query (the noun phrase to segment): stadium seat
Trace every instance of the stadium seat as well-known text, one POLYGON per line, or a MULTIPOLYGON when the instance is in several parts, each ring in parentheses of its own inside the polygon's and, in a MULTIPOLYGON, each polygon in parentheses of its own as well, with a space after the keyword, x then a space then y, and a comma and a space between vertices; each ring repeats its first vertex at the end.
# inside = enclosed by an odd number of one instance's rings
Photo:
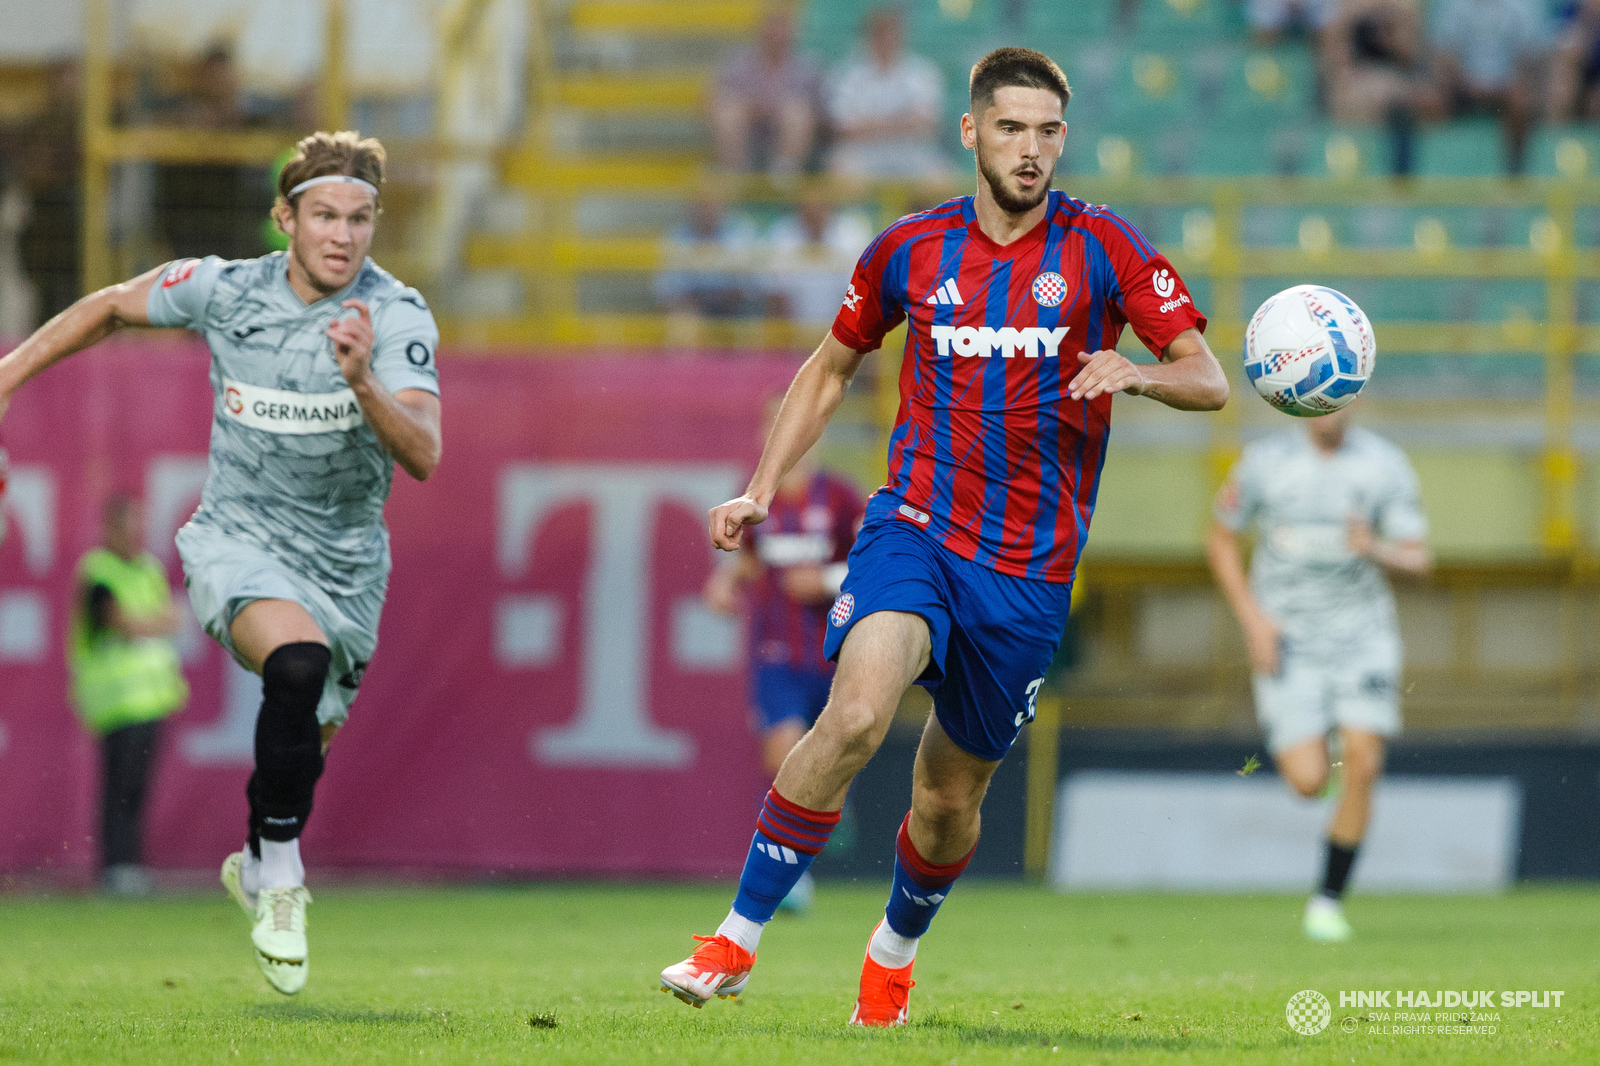
POLYGON ((1504 172, 1504 158, 1499 125, 1493 121, 1475 119, 1422 127, 1416 171, 1419 176, 1480 177, 1494 176, 1504 172))

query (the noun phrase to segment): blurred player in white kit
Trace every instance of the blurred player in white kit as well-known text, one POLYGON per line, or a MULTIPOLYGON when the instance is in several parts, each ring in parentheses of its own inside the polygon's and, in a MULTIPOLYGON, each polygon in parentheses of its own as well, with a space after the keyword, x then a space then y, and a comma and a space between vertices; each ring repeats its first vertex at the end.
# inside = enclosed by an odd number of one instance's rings
POLYGON ((1415 472, 1402 451, 1374 433, 1351 425, 1351 406, 1249 444, 1219 491, 1207 546, 1211 568, 1241 626, 1253 670, 1256 709, 1277 771, 1301 797, 1322 795, 1339 760, 1330 759, 1328 737, 1336 731, 1342 750, 1342 794, 1327 832, 1324 882, 1308 901, 1301 928, 1315 941, 1344 941, 1353 935, 1340 903, 1368 823, 1373 786, 1382 769, 1387 739, 1400 733, 1399 685, 1402 655, 1395 603, 1386 574, 1425 575, 1432 565, 1415 472), (1241 559, 1240 536, 1253 526, 1256 542, 1248 579, 1241 559))
POLYGON ((345 720, 374 651, 390 566, 389 541, 382 514, 397 463, 418 481, 430 477, 439 462, 442 445, 436 363, 438 331, 424 300, 368 259, 379 207, 386 155, 380 143, 347 131, 307 136, 280 174, 274 216, 290 240, 289 250, 250 260, 184 259, 82 298, 0 360, 0 418, 17 389, 31 377, 126 326, 185 328, 202 334, 212 353, 213 416, 208 471, 200 508, 176 536, 193 610, 209 635, 264 682, 255 735, 255 769, 246 791, 250 809, 247 845, 222 864, 223 884, 253 921, 251 938, 259 966, 273 987, 289 995, 304 987, 308 970, 305 909, 310 899, 298 846, 332 735, 345 720))

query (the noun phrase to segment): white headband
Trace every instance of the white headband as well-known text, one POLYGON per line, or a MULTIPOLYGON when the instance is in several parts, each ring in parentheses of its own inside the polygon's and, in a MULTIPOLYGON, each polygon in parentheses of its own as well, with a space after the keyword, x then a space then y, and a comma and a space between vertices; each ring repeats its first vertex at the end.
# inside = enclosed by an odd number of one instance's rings
POLYGON ((308 179, 296 185, 288 193, 285 199, 291 199, 302 192, 314 186, 334 183, 359 185, 371 193, 375 199, 380 195, 377 187, 361 178, 347 175, 325 175, 308 179))

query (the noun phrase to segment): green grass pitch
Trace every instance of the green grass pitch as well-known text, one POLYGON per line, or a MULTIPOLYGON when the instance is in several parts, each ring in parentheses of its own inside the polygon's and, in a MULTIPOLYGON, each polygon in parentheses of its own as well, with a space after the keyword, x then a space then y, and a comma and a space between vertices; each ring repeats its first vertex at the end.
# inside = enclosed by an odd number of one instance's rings
POLYGON ((471 889, 327 889, 311 907, 312 973, 307 991, 289 1000, 269 990, 251 960, 245 919, 220 893, 129 902, 84 898, 0 897, 0 1062, 281 1063, 444 1062, 778 1064, 1119 1063, 1576 1063, 1600 1061, 1600 893, 1587 889, 1527 889, 1498 898, 1354 897, 1347 907, 1359 939, 1344 946, 1314 946, 1298 938, 1299 897, 1058 895, 1042 889, 974 883, 959 885, 922 947, 909 1027, 889 1032, 845 1028, 866 937, 881 910, 884 889, 824 884, 812 915, 773 923, 747 994, 696 1011, 657 991, 657 971, 688 953, 691 933, 709 933, 726 910, 729 888, 576 885, 471 889), (1562 989, 1560 1008, 1500 1008, 1496 1035, 1373 1035, 1364 1020, 1348 1035, 1340 1022, 1366 1012, 1338 1007, 1340 989, 1562 989), (1334 1024, 1317 1036, 1300 1036, 1285 1024, 1285 1001, 1308 987, 1331 997, 1334 1024))

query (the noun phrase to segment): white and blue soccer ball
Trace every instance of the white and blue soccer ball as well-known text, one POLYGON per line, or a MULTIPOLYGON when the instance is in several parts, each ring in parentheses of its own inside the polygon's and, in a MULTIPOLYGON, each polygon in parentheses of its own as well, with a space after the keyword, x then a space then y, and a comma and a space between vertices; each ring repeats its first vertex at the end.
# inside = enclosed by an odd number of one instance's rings
POLYGON ((1334 289, 1317 285, 1298 285, 1271 296, 1256 311, 1247 327, 1244 351, 1244 371, 1258 393, 1274 407, 1297 417, 1314 417, 1336 411, 1354 399, 1370 379, 1375 366, 1376 348, 1373 330, 1365 313, 1348 297, 1334 289))

